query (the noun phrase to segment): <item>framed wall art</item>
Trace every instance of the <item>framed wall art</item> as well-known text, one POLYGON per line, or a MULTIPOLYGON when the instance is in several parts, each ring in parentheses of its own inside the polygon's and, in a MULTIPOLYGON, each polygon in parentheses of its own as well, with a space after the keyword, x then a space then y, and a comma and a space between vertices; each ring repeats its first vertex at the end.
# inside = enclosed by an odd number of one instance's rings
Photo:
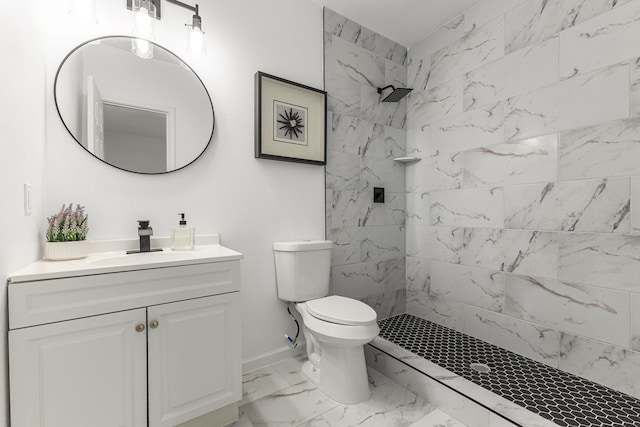
POLYGON ((257 72, 255 78, 255 157, 276 160, 324 165, 326 164, 326 92, 261 72, 257 72))

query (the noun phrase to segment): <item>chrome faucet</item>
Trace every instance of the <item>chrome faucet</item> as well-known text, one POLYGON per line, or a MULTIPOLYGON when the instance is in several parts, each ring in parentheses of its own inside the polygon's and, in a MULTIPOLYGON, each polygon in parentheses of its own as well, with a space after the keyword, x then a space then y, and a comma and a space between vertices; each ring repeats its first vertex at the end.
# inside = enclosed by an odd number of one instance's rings
POLYGON ((138 233, 140 241, 139 246, 139 250, 131 250, 127 251, 127 254, 143 253, 150 252, 162 251, 162 248, 155 249, 151 249, 150 238, 153 234, 153 229, 149 226, 150 220, 138 220, 138 233))

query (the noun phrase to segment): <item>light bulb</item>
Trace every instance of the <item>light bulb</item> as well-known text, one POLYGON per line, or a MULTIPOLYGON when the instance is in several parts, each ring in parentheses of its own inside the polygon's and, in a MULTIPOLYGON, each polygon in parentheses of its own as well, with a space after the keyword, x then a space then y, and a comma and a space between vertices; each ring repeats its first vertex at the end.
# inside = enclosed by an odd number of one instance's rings
POLYGON ((151 42, 155 39, 154 29, 156 14, 156 7, 150 0, 136 0, 133 9, 134 13, 133 30, 134 39, 132 39, 132 44, 131 49, 132 53, 141 58, 146 59, 153 58, 153 46, 151 42))
POLYGON ((203 50, 204 40, 204 34, 200 28, 193 26, 189 31, 189 40, 188 51, 194 53, 198 53, 203 50))
POLYGON ((144 0, 135 2, 133 10, 134 11, 133 30, 134 36, 150 40, 154 40, 155 35, 154 32, 156 13, 156 8, 154 4, 147 0, 144 0))
POLYGON ((135 21, 136 29, 139 35, 147 36, 152 34, 152 24, 151 17, 149 16, 149 12, 145 7, 141 7, 135 15, 135 21))

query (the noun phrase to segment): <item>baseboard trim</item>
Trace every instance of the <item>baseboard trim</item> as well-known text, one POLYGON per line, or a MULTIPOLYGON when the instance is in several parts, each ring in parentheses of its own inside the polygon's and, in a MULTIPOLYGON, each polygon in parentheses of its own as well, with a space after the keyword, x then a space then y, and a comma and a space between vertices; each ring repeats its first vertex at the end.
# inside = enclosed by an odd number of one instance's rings
POLYGON ((304 354, 306 350, 306 346, 304 341, 299 341, 297 347, 293 348, 290 346, 283 346, 249 359, 244 359, 242 362, 242 369, 243 373, 249 372, 268 366, 286 359, 304 354))

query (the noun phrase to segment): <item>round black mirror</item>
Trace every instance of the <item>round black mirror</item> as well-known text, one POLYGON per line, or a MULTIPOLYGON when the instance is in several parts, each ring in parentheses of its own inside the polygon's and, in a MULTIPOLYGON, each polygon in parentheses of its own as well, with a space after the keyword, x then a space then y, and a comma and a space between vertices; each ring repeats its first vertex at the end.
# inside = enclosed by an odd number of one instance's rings
POLYGON ((95 157, 117 168, 137 173, 152 174, 166 173, 180 169, 195 161, 206 149, 212 138, 214 126, 214 115, 212 103, 204 84, 191 68, 174 54, 158 45, 143 41, 152 52, 152 58, 141 58, 132 53, 132 43, 141 43, 138 39, 122 36, 110 36, 89 41, 77 47, 66 56, 56 74, 54 92, 56 107, 64 125, 78 143, 95 157))

